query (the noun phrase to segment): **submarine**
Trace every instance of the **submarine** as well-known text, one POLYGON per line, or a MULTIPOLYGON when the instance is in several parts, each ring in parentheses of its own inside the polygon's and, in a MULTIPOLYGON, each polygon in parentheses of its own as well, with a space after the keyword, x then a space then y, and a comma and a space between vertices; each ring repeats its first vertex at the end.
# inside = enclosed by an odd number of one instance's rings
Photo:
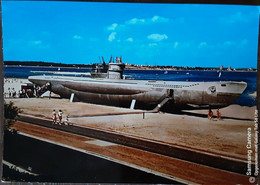
POLYGON ((234 103, 239 96, 243 93, 247 86, 247 82, 227 81, 194 82, 180 81, 141 80, 124 79, 123 72, 125 65, 122 61, 121 57, 117 57, 115 63, 109 63, 108 67, 107 78, 91 78, 81 77, 59 76, 44 75, 38 76, 29 76, 28 80, 39 86, 45 86, 47 90, 49 90, 61 96, 61 98, 70 98, 73 93, 75 100, 89 103, 123 107, 129 108, 134 103, 134 109, 142 109, 151 110, 160 104, 168 112, 172 110, 220 108, 228 106, 234 103))

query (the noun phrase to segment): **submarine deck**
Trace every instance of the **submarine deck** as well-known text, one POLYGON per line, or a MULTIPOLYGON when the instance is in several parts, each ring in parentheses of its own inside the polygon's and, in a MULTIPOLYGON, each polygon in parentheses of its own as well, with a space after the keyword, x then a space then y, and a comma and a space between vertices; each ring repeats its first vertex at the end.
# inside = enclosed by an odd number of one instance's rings
POLYGON ((193 90, 202 91, 204 85, 202 84, 207 83, 217 83, 218 85, 223 84, 225 85, 218 88, 224 92, 229 92, 231 89, 233 94, 234 93, 242 93, 246 87, 248 85, 244 82, 225 81, 221 82, 218 81, 214 82, 195 82, 172 81, 150 80, 128 80, 116 79, 96 78, 98 79, 90 78, 80 77, 58 76, 29 76, 28 79, 33 82, 41 80, 45 82, 48 81, 53 81, 64 82, 69 81, 75 83, 75 82, 84 84, 85 83, 91 83, 98 84, 96 83, 105 84, 114 84, 124 86, 134 86, 143 87, 143 86, 151 88, 163 88, 167 89, 171 88, 176 89, 190 89, 192 88, 193 90), (231 88, 226 89, 226 84, 232 84, 233 89, 234 87, 237 89, 232 90, 231 88))

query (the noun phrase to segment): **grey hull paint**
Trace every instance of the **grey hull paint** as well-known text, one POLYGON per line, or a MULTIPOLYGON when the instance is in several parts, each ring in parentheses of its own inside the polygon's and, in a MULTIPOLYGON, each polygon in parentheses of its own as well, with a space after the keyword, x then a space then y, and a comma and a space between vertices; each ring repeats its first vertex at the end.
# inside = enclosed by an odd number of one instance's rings
POLYGON ((65 98, 70 98, 72 92, 74 95, 77 99, 77 100, 85 102, 101 104, 111 105, 123 107, 130 107, 131 102, 134 98, 137 102, 136 106, 138 107, 150 109, 157 105, 158 104, 165 98, 166 98, 166 90, 163 89, 155 91, 140 91, 135 93, 134 94, 132 90, 131 93, 127 94, 113 94, 109 93, 107 94, 102 92, 102 93, 82 91, 77 90, 68 88, 68 87, 59 84, 55 85, 52 85, 52 91, 55 93, 60 95, 65 98))
MULTIPOLYGON (((99 104, 111 105, 123 107, 130 107, 131 102, 134 98, 136 101, 136 108, 153 109, 158 104, 168 97, 173 97, 166 105, 167 109, 198 109, 212 107, 210 108, 224 107, 233 103, 242 93, 246 87, 246 83, 238 82, 226 82, 229 86, 236 85, 234 88, 239 88, 239 92, 208 92, 208 86, 203 90, 196 90, 192 87, 189 89, 184 89, 162 88, 158 85, 154 85, 154 87, 142 85, 142 86, 134 81, 121 80, 111 81, 105 84, 98 81, 91 81, 69 80, 65 78, 59 77, 59 81, 54 78, 38 78, 33 76, 28 79, 38 85, 43 85, 48 82, 51 83, 51 91, 65 98, 70 98, 72 92, 75 94, 75 98, 80 101, 99 104)), ((212 84, 218 84, 221 82, 212 82, 212 84)), ((162 83, 167 85, 167 81, 162 83)))

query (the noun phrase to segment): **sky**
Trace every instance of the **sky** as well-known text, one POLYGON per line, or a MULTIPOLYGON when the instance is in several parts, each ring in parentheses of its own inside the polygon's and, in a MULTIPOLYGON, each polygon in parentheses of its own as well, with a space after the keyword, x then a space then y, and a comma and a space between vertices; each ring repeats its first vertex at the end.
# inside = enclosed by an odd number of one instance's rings
POLYGON ((41 1, 2 1, 3 48, 5 61, 39 61, 74 64, 89 64, 99 62, 99 57, 103 56, 107 63, 111 56, 121 56, 124 63, 148 65, 164 65, 198 67, 209 67, 230 66, 234 68, 257 68, 257 57, 259 22, 259 7, 255 6, 231 5, 214 5, 180 4, 105 3, 99 2, 71 2, 41 1))

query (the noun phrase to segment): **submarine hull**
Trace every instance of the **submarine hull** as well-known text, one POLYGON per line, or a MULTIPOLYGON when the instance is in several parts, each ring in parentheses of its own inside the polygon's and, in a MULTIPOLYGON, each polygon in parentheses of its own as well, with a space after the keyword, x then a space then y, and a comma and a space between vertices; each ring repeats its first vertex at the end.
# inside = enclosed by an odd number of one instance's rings
POLYGON ((152 109, 162 102, 165 98, 169 98, 169 101, 165 104, 164 109, 189 109, 218 108, 224 107, 234 103, 237 98, 243 93, 247 85, 245 82, 234 82, 230 81, 226 82, 188 82, 166 81, 155 81, 133 80, 121 80, 99 79, 89 79, 80 77, 36 76, 31 76, 27 79, 35 84, 41 86, 47 83, 51 84, 50 90, 64 98, 70 98, 71 94, 74 93, 74 97, 79 101, 91 103, 117 106, 122 107, 130 107, 132 100, 136 100, 135 108, 146 109, 152 109))

